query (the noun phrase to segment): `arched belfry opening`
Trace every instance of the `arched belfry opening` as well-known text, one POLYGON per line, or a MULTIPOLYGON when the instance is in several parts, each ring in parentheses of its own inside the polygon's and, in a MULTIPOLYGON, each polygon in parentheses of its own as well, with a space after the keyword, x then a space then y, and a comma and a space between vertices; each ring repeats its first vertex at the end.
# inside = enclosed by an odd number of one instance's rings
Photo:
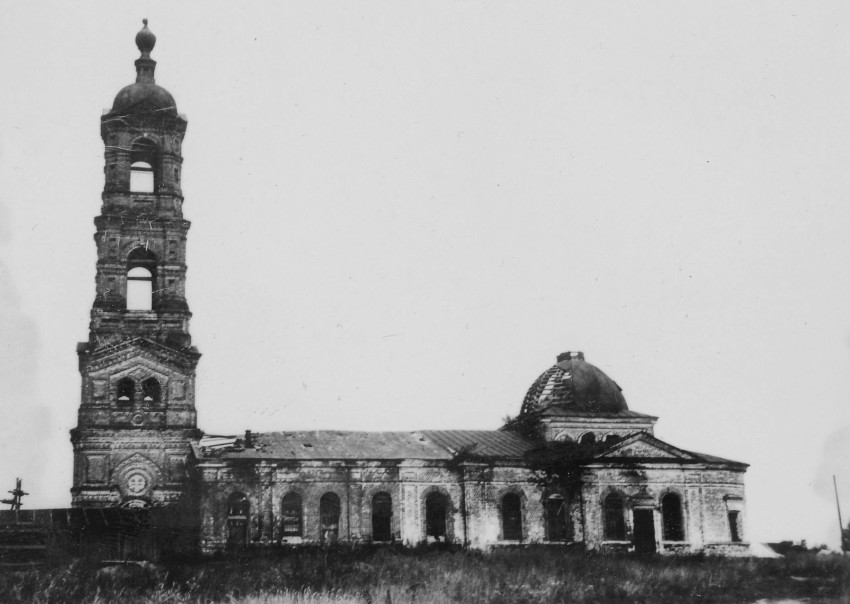
POLYGON ((156 144, 146 139, 141 139, 133 143, 130 155, 130 191, 138 193, 152 193, 156 192, 160 180, 158 172, 159 163, 159 150, 156 144))
POLYGON ((156 268, 157 260, 155 255, 149 250, 143 247, 137 247, 129 253, 127 264, 127 310, 149 311, 154 309, 154 296, 156 277, 156 268))

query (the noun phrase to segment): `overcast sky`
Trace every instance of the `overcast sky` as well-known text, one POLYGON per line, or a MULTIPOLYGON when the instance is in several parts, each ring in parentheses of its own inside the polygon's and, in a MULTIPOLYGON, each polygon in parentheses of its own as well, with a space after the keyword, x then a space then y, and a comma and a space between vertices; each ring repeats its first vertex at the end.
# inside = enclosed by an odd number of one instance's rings
POLYGON ((75 346, 86 339, 95 278, 94 216, 99 213, 104 169, 98 118, 121 87, 134 81, 135 35, 146 16, 156 37, 157 83, 169 90, 188 119, 183 176, 184 214, 190 221, 188 286, 194 342, 201 351, 196 399, 200 427, 211 433, 305 429, 494 429, 519 409, 527 387, 565 350, 578 350, 621 385, 631 409, 660 417, 655 434, 674 445, 747 462, 748 535, 754 541, 789 539, 839 543, 831 476, 837 474, 847 521, 850 517, 850 78, 850 6, 845 2, 397 2, 18 2, 0 0, 5 26, 0 41, 0 403, 0 491, 24 477, 28 506, 68 506, 72 459, 68 430, 75 426, 80 384, 75 346))

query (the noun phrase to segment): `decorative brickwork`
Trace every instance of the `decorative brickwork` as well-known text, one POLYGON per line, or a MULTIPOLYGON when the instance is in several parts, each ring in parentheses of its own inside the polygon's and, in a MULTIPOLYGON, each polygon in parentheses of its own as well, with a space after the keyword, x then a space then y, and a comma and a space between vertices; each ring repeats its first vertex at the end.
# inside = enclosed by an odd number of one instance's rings
POLYGON ((71 433, 75 459, 72 504, 78 506, 147 505, 180 500, 187 492, 186 462, 190 443, 198 437, 194 397, 195 368, 200 355, 191 344, 188 327, 190 314, 185 298, 185 245, 189 223, 182 218, 181 149, 187 122, 173 108, 155 100, 173 102, 173 98, 153 81, 155 62, 150 57, 152 35, 145 25, 141 60, 137 61, 137 82, 121 91, 111 112, 101 118, 101 134, 105 147, 105 182, 100 216, 95 219, 97 252, 96 293, 92 309, 89 340, 78 345, 82 390, 77 426, 71 433), (151 181, 149 189, 140 190, 133 178, 140 175, 151 181), (138 281, 141 301, 130 299, 129 292, 138 281))

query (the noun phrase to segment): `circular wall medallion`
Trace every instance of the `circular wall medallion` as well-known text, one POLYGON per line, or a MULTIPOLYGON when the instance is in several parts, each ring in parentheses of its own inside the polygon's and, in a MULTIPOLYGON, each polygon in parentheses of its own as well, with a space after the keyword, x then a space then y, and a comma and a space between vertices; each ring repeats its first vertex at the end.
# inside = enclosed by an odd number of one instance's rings
POLYGON ((135 495, 143 492, 147 485, 147 479, 143 475, 139 473, 135 473, 130 476, 127 480, 127 488, 130 493, 135 495))
POLYGON ((135 425, 139 426, 140 424, 141 426, 144 421, 144 417, 141 413, 137 413, 132 417, 131 422, 135 425))

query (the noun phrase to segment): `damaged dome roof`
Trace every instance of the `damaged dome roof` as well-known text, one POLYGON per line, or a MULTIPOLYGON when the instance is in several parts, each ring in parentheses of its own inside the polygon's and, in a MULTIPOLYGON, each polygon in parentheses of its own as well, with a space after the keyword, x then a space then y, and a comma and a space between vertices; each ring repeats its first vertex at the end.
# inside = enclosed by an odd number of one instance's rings
POLYGON ((530 413, 555 406, 571 410, 605 413, 616 413, 629 410, 620 387, 616 382, 595 366, 585 361, 583 352, 566 352, 558 355, 556 364, 544 372, 530 387, 523 402, 521 414, 530 413))

